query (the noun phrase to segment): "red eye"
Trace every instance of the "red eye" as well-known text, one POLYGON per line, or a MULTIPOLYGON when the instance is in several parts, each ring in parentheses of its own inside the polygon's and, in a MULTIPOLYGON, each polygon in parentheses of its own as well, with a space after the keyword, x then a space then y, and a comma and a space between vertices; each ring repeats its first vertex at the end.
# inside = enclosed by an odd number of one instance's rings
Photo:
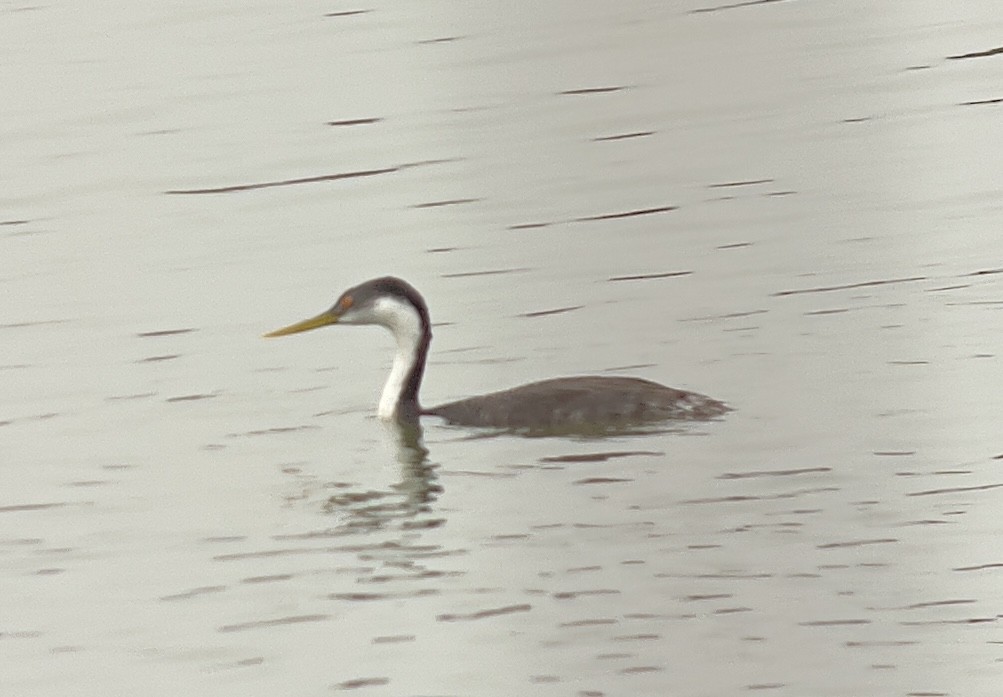
POLYGON ((340 300, 339 307, 342 312, 348 310, 353 304, 353 299, 351 295, 346 295, 340 300))

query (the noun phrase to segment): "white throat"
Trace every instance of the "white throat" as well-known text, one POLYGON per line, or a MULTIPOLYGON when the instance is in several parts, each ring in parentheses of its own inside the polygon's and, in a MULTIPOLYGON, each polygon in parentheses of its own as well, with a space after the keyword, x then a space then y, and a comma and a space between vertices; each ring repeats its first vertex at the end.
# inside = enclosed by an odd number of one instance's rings
POLYGON ((397 346, 391 370, 383 389, 379 403, 377 414, 380 419, 389 420, 394 418, 409 376, 416 362, 423 333, 421 318, 417 311, 408 303, 392 298, 381 298, 374 303, 372 321, 388 328, 394 336, 397 346))

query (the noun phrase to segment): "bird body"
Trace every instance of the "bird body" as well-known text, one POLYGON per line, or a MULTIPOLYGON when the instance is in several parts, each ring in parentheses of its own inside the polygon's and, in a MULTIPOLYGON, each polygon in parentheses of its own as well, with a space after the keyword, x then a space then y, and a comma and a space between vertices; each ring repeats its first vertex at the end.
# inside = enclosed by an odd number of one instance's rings
POLYGON ((460 400, 426 409, 421 408, 418 396, 431 340, 430 317, 424 298, 411 285, 398 278, 383 277, 365 282, 344 292, 330 309, 312 318, 272 332, 265 336, 281 336, 335 324, 375 324, 386 327, 394 335, 397 346, 392 368, 380 398, 377 415, 386 420, 413 421, 424 415, 440 417, 452 424, 536 433, 594 433, 669 420, 710 420, 730 410, 724 403, 703 395, 667 387, 651 381, 631 377, 581 376, 550 379, 480 396, 460 400))
POLYGON ((428 409, 422 413, 443 417, 448 422, 465 425, 499 428, 522 431, 587 431, 627 427, 631 425, 670 420, 706 420, 723 414, 728 409, 724 404, 703 395, 678 390, 639 378, 602 376, 577 376, 545 380, 502 391, 456 401, 428 409))

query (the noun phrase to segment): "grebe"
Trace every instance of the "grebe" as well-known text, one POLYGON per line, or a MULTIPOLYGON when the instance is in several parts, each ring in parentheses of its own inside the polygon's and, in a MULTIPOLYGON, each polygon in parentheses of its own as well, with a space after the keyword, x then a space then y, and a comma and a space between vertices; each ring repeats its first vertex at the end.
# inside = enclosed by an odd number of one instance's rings
POLYGON ((395 277, 383 277, 367 281, 345 291, 330 309, 314 317, 263 335, 267 337, 284 336, 334 324, 379 325, 389 329, 396 341, 397 348, 391 371, 381 395, 377 414, 381 419, 413 422, 425 415, 441 417, 451 424, 535 433, 600 433, 668 420, 711 420, 730 410, 724 403, 700 394, 675 389, 640 378, 601 376, 576 376, 539 381, 511 389, 456 401, 430 408, 421 408, 419 400, 419 390, 424 372, 431 339, 429 310, 421 294, 407 282, 395 277))

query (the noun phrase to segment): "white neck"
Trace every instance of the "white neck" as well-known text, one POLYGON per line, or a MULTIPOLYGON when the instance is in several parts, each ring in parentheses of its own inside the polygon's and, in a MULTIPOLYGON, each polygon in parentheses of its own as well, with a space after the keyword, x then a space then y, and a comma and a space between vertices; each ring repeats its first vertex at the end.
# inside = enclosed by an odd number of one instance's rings
POLYGON ((379 319, 378 323, 386 327, 393 333, 397 346, 391 370, 382 392, 377 413, 378 417, 383 420, 390 420, 394 418, 409 375, 414 366, 422 336, 422 325, 420 316, 409 304, 393 299, 379 299, 375 304, 374 313, 379 319))
POLYGON ((414 349, 405 345, 398 339, 398 344, 391 370, 382 392, 378 407, 377 414, 380 419, 389 420, 394 417, 406 380, 414 361, 414 349))

